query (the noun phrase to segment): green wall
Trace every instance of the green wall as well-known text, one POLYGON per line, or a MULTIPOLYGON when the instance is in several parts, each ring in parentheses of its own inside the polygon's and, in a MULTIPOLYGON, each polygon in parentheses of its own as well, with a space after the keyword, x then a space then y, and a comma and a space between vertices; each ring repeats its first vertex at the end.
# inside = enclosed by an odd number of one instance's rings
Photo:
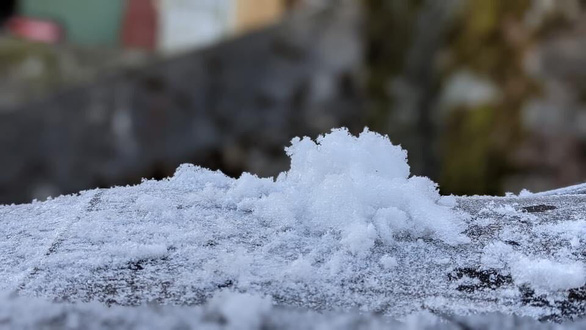
POLYGON ((74 43, 89 46, 117 46, 119 43, 122 17, 125 0, 21 0, 19 6, 19 11, 21 15, 32 17, 45 18, 55 20, 60 23, 66 28, 68 41, 74 43))

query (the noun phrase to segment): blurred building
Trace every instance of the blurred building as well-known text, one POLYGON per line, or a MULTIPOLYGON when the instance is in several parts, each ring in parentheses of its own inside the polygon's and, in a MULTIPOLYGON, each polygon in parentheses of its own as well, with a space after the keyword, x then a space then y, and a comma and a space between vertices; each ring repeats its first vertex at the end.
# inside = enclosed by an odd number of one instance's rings
POLYGON ((32 19, 40 19, 52 22, 60 26, 64 32, 64 38, 68 43, 86 46, 119 47, 134 48, 172 53, 212 43, 228 36, 242 33, 275 23, 294 2, 281 0, 105 0, 101 1, 83 0, 20 0, 6 2, 4 12, 6 17, 11 12, 21 17, 32 19))
POLYGON ((102 1, 84 0, 7 0, 0 3, 0 23, 6 32, 0 35, 0 106, 15 106, 38 99, 67 87, 90 82, 102 75, 144 65, 161 57, 167 57, 213 44, 270 25, 277 24, 291 8, 303 3, 303 0, 290 1, 280 0, 106 0, 102 1))
MULTIPOLYGON (((145 6, 146 1, 129 1, 125 5, 117 33, 99 34, 87 33, 71 39, 66 23, 60 25, 65 32, 64 38, 55 44, 23 41, 19 38, 0 38, 0 203, 23 202, 87 189, 140 182, 141 178, 160 178, 172 175, 179 164, 189 162, 237 176, 245 170, 263 176, 275 175, 288 168, 288 160, 283 149, 294 136, 315 136, 334 127, 347 126, 355 133, 363 128, 360 81, 362 57, 360 14, 353 1, 323 8, 305 7, 287 14, 287 18, 271 24, 294 4, 258 0, 233 2, 239 6, 222 7, 222 1, 171 1, 145 6), (165 23, 164 10, 172 11, 169 17, 190 9, 209 8, 197 14, 193 12, 173 22, 178 31, 190 30, 188 17, 216 17, 210 14, 233 10, 229 16, 221 15, 216 24, 210 23, 209 31, 161 44, 153 36, 165 23), (247 4, 266 3, 264 10, 253 13, 246 12, 247 4), (222 33, 224 17, 236 19, 222 33), (157 29, 137 29, 142 23, 157 29), (211 46, 213 38, 227 38, 211 46), (133 52, 134 47, 142 47, 148 51, 133 52), (184 4, 188 9, 179 10, 175 4, 184 4), (253 34, 243 32, 259 28, 253 34), (102 42, 111 46, 97 47, 102 42), (207 3, 208 7, 194 6, 207 3), (161 45, 168 47, 159 52, 161 45)), ((46 15, 39 20, 58 22, 58 18, 46 15)), ((107 10, 112 12, 121 8, 113 6, 107 10)))

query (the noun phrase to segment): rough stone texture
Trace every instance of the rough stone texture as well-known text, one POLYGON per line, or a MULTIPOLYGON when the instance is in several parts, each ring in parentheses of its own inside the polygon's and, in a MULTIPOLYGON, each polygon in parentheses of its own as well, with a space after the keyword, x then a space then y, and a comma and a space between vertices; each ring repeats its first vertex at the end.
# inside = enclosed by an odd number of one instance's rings
POLYGON ((358 12, 351 2, 316 12, 299 12, 278 26, 220 44, 209 49, 192 52, 139 69, 131 69, 20 108, 0 108, 0 203, 22 202, 99 186, 108 186, 139 181, 141 177, 159 177, 170 175, 179 163, 191 162, 212 168, 221 168, 229 174, 237 175, 244 170, 263 175, 273 175, 289 167, 282 148, 293 136, 308 135, 314 136, 337 126, 347 126, 354 132, 363 127, 358 76, 362 55, 358 12))

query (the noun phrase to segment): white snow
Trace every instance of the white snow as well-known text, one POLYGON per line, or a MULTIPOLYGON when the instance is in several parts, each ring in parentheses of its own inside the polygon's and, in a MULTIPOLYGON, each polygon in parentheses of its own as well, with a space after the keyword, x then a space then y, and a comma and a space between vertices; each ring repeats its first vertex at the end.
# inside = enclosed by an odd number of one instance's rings
MULTIPOLYGON (((580 287, 586 284, 586 273, 583 262, 577 260, 570 249, 563 247, 558 249, 555 253, 555 260, 532 255, 520 250, 515 250, 512 246, 497 240, 485 246, 481 258, 482 267, 488 269, 498 269, 510 274, 517 285, 528 285, 539 293, 560 291, 580 287)), ((539 225, 535 227, 535 232, 543 237, 549 238, 551 242, 565 243, 574 249, 579 247, 579 237, 584 235, 586 227, 584 221, 570 221, 557 224, 539 225)), ((516 233, 515 238, 526 239, 532 239, 529 237, 522 237, 524 233, 516 233)), ((507 239, 514 234, 506 233, 502 236, 507 239)), ((506 210, 508 214, 514 215, 514 211, 506 210)), ((504 209, 496 207, 497 213, 504 209)))
MULTIPOLYGON (((469 242, 468 238, 461 233, 465 228, 463 214, 453 211, 453 198, 440 196, 435 183, 424 177, 410 177, 405 150, 393 145, 386 137, 365 129, 357 138, 344 129, 336 129, 314 141, 309 138, 295 138, 286 150, 291 159, 291 167, 289 171, 282 173, 274 180, 270 178, 261 178, 245 173, 240 178, 229 183, 229 188, 222 203, 230 207, 249 212, 272 228, 285 233, 269 238, 275 246, 288 244, 294 240, 302 241, 310 237, 314 238, 314 243, 305 254, 303 268, 299 260, 287 265, 289 275, 297 269, 306 274, 308 267, 319 262, 314 271, 322 269, 335 273, 369 254, 376 243, 391 245, 396 237, 429 238, 453 245, 469 242), (322 251, 330 251, 325 257, 322 251)), ((179 168, 177 177, 185 177, 192 166, 179 168)))
POLYGON ((239 209, 251 211, 257 216, 278 226, 293 228, 298 231, 308 231, 318 236, 333 231, 342 235, 341 243, 347 251, 359 255, 367 253, 377 239, 390 244, 395 236, 408 235, 415 237, 427 237, 443 241, 448 244, 466 243, 469 239, 460 233, 465 227, 460 215, 446 205, 453 205, 452 200, 440 196, 435 183, 424 177, 409 177, 409 166, 406 159, 407 153, 398 146, 392 145, 388 138, 367 130, 363 131, 357 138, 344 129, 337 129, 324 136, 320 136, 315 142, 308 138, 296 138, 286 150, 291 159, 291 169, 279 175, 276 180, 257 178, 247 173, 233 183, 233 187, 228 193, 228 199, 239 209))
POLYGON ((546 259, 531 259, 522 257, 513 262, 511 266, 513 279, 520 284, 524 283, 529 284, 535 289, 542 291, 552 291, 569 289, 583 286, 586 282, 586 275, 583 264, 578 262, 570 263, 561 263, 546 259))

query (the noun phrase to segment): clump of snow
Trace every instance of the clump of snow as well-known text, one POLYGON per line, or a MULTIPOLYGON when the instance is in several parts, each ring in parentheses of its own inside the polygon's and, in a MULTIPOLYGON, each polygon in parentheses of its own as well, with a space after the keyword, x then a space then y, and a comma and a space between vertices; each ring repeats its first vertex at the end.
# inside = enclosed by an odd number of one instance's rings
POLYGON ((519 194, 519 197, 529 197, 534 196, 534 193, 527 189, 522 189, 519 194))
POLYGON ((314 235, 325 235, 333 232, 341 235, 340 243, 347 251, 358 256, 367 254, 377 241, 390 245, 395 238, 405 236, 436 239, 452 245, 468 242, 468 238, 461 233, 465 227, 461 215, 452 210, 453 198, 440 196, 435 183, 425 177, 411 177, 406 152, 398 146, 392 145, 388 138, 365 129, 357 138, 344 129, 336 129, 329 134, 318 137, 315 142, 308 138, 295 138, 286 150, 291 159, 291 169, 279 175, 277 179, 261 179, 246 173, 233 183, 233 187, 228 193, 228 201, 239 209, 248 211, 274 225, 309 232, 314 235))
POLYGON ((528 285, 540 293, 552 292, 580 287, 586 284, 586 272, 582 262, 577 261, 566 258, 564 260, 556 261, 550 259, 527 256, 509 245, 498 241, 489 244, 484 247, 481 257, 481 264, 483 268, 497 269, 505 272, 509 272, 514 282, 518 285, 528 285))
POLYGON ((569 241, 573 247, 578 247, 581 240, 586 238, 586 220, 575 220, 573 221, 566 221, 558 223, 552 224, 544 224, 536 227, 536 231, 543 235, 548 236, 553 236, 553 237, 569 241))
POLYGON ((586 282, 586 275, 583 264, 579 262, 567 263, 561 263, 546 259, 539 259, 533 260, 525 257, 521 257, 513 262, 511 266, 511 273, 516 283, 525 283, 538 290, 549 291, 564 290, 583 286, 586 282))
MULTIPOLYGON (((365 129, 359 136, 353 136, 345 129, 335 129, 331 133, 318 137, 315 142, 309 138, 295 138, 286 150, 291 159, 291 169, 275 178, 261 178, 245 172, 240 178, 226 182, 222 179, 214 178, 215 182, 205 184, 204 192, 210 196, 210 200, 226 208, 249 214, 271 232, 265 248, 284 252, 288 261, 283 268, 284 275, 292 280, 309 279, 322 272, 339 276, 346 271, 350 277, 352 269, 360 267, 358 261, 369 258, 375 245, 393 246, 397 240, 424 238, 451 246, 469 242, 468 237, 462 233, 466 229, 465 214, 455 211, 456 199, 452 196, 440 196, 436 184, 427 178, 411 176, 406 151, 392 144, 387 137, 365 129), (214 185, 218 183, 226 188, 218 192, 214 185)), ((237 251, 239 257, 233 263, 237 265, 247 260, 249 266, 255 264, 255 258, 246 251, 237 251)), ((192 167, 179 167, 173 181, 186 180, 192 167)), ((244 267, 242 272, 233 275, 241 283, 247 283, 246 278, 254 277, 249 271, 250 267, 244 267)), ((392 268, 391 255, 388 260, 382 263, 385 268, 392 268)))

